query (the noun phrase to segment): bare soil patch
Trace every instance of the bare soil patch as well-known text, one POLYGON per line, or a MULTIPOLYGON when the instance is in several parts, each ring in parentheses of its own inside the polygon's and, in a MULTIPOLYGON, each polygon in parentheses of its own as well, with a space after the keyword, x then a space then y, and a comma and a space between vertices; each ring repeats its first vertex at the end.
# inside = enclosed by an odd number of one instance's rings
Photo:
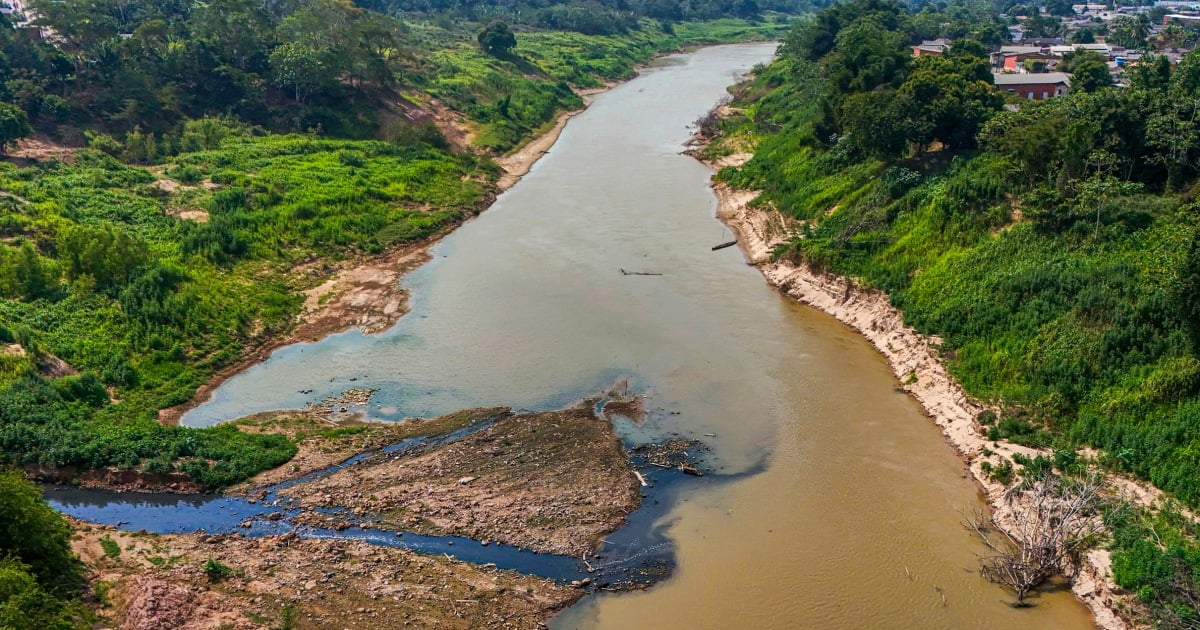
POLYGON ((19 139, 14 143, 16 147, 7 151, 7 157, 33 162, 37 162, 53 160, 70 163, 74 160, 78 148, 63 145, 46 136, 40 134, 33 137, 19 139))
POLYGON ((535 627, 582 596, 583 592, 543 579, 439 557, 422 556, 407 550, 379 547, 356 541, 305 540, 290 534, 251 540, 237 535, 209 536, 201 534, 161 536, 125 532, 81 523, 73 547, 93 569, 91 580, 100 597, 101 626, 135 630, 232 628, 236 629, 299 628, 466 628, 535 627), (202 568, 209 560, 229 568, 230 575, 213 583, 202 568))
MULTIPOLYGON (((507 413, 492 424, 457 441, 412 455, 380 455, 316 481, 295 486, 280 493, 307 508, 344 507, 380 528, 436 535, 459 535, 483 541, 495 541, 543 552, 577 556, 594 551, 602 537, 616 530, 640 502, 639 486, 627 454, 608 421, 595 418, 589 406, 560 411, 531 414, 507 413)), ((323 517, 313 513, 308 516, 320 523, 323 517)))
POLYGON ((183 220, 193 221, 197 223, 206 223, 210 220, 210 215, 208 211, 202 209, 194 208, 178 207, 168 209, 167 214, 183 220))

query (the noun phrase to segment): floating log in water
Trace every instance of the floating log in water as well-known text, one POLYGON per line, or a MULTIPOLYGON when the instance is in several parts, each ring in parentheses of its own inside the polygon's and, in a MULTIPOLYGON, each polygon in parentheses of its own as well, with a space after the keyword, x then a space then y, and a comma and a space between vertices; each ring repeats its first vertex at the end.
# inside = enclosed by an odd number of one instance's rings
POLYGON ((696 467, 690 464, 686 463, 681 463, 678 467, 679 470, 686 474, 697 476, 703 476, 703 472, 696 467))
POLYGON ((730 241, 726 242, 716 245, 711 248, 712 251, 716 251, 722 249, 735 245, 737 242, 735 239, 730 241))
POLYGON ((663 275, 662 273, 648 272, 642 272, 628 271, 622 268, 620 270, 622 274, 628 276, 632 275, 641 276, 659 276, 663 275))

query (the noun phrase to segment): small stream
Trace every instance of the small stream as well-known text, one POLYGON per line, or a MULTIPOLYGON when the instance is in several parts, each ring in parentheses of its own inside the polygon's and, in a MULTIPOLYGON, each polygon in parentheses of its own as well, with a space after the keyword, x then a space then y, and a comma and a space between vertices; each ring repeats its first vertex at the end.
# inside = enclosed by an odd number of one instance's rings
MULTIPOLYGON (((382 448, 367 451, 320 470, 255 490, 253 496, 187 495, 164 493, 123 492, 63 485, 43 485, 45 499, 57 510, 83 521, 158 534, 207 533, 261 537, 294 533, 303 538, 365 541, 377 545, 409 549, 424 554, 445 555, 476 564, 486 564, 563 582, 591 578, 595 586, 650 584, 670 574, 673 558, 671 542, 657 522, 688 485, 702 482, 674 470, 656 469, 635 458, 639 471, 651 486, 644 489, 642 506, 631 515, 625 525, 606 539, 600 550, 585 563, 579 558, 542 553, 493 542, 487 544, 460 536, 435 536, 375 529, 345 510, 325 507, 316 511, 341 518, 354 525, 341 529, 320 528, 292 522, 301 511, 292 499, 279 496, 281 490, 329 476, 381 454, 401 455, 416 454, 460 440, 493 424, 496 416, 442 435, 412 437, 382 448)), ((601 418, 608 398, 600 398, 594 403, 593 412, 601 418)), ((719 483, 724 480, 719 476, 708 476, 703 482, 719 483)))

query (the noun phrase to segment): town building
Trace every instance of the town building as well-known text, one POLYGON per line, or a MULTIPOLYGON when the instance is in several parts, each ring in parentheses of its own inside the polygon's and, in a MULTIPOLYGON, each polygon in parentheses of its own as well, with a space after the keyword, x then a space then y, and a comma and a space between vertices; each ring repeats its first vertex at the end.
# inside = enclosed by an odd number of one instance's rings
POLYGON ((1042 100, 1055 97, 1062 96, 1068 93, 1070 84, 1070 74, 1056 72, 1026 74, 998 73, 993 74, 994 83, 999 90, 1017 94, 1024 98, 1032 100, 1042 100))

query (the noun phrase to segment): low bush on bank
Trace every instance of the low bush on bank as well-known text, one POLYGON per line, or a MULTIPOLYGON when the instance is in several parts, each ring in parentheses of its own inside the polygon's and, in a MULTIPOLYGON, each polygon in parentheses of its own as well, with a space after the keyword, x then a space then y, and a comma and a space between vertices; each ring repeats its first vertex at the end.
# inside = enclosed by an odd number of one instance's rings
POLYGON ((301 305, 292 266, 308 261, 377 253, 391 245, 422 239, 473 211, 486 199, 494 167, 482 158, 450 154, 423 144, 401 146, 385 142, 325 140, 302 136, 227 137, 220 148, 180 155, 169 170, 193 172, 215 184, 165 192, 145 169, 123 165, 101 153, 82 152, 74 165, 57 163, 27 168, 0 167, 0 185, 12 192, 14 204, 6 219, 18 245, 0 244, 0 278, 19 277, 22 283, 0 283, 0 324, 19 349, 6 352, 0 373, 0 450, 11 463, 23 465, 137 468, 154 475, 181 471, 207 487, 220 487, 286 462, 296 447, 283 437, 246 434, 232 427, 198 430, 160 426, 156 410, 189 401, 200 384, 239 358, 245 349, 287 329, 301 305), (209 221, 200 223, 176 217, 179 208, 205 209, 209 221), (60 362, 78 376, 55 372, 60 362))

